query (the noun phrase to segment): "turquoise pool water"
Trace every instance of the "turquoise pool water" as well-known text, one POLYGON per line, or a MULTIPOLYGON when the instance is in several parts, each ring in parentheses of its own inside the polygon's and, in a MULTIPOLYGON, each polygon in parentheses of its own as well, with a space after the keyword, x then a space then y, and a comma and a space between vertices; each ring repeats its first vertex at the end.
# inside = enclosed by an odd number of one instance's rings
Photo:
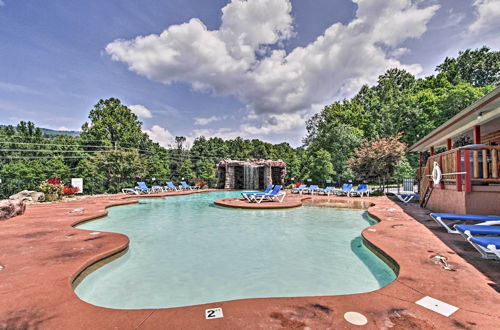
POLYGON ((285 210, 248 210, 219 207, 212 203, 216 199, 238 195, 234 192, 217 192, 156 199, 142 199, 139 204, 111 208, 107 217, 83 224, 78 228, 123 233, 130 237, 130 248, 126 254, 91 273, 74 290, 82 300, 98 306, 130 309, 174 307, 245 298, 333 295, 373 291, 386 285, 395 279, 395 273, 382 261, 363 245, 360 233, 363 229, 373 223, 364 210, 331 208, 308 206, 285 210))

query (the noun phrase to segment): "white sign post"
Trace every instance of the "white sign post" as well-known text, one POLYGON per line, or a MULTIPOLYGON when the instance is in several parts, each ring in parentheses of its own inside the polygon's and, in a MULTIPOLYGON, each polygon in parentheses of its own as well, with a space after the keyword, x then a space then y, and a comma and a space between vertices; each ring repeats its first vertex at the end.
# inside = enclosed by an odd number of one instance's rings
POLYGON ((76 193, 83 193, 83 178, 72 178, 71 181, 71 185, 78 188, 78 192, 76 193))

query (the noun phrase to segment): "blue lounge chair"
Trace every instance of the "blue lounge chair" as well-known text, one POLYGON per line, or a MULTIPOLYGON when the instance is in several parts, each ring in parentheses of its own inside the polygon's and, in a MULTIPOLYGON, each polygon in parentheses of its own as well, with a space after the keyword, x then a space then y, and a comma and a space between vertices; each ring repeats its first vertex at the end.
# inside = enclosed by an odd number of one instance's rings
POLYGON ((252 199, 248 196, 250 196, 258 194, 266 194, 270 193, 273 188, 273 185, 271 184, 266 187, 266 188, 263 192, 247 191, 245 191, 241 193, 242 197, 246 199, 247 201, 252 202, 252 199))
POLYGON ((411 200, 416 199, 416 200, 420 199, 420 194, 395 194, 396 197, 406 204, 410 202, 411 200))
POLYGON ((444 213, 431 213, 430 216, 434 221, 446 229, 448 233, 458 234, 461 233, 457 230, 452 228, 443 221, 467 222, 471 222, 484 223, 484 225, 500 224, 500 216, 493 216, 471 215, 458 214, 444 213))
POLYGON ((342 188, 341 189, 336 191, 336 194, 339 195, 345 195, 349 196, 350 191, 351 193, 352 188, 352 184, 343 184, 342 188))
POLYGON ((467 239, 480 253, 482 257, 486 259, 496 259, 500 260, 500 236, 472 236, 467 239))
POLYGON ((303 193, 310 193, 312 196, 314 193, 314 192, 319 190, 319 189, 318 185, 312 185, 302 190, 303 193))
POLYGON ((297 187, 293 188, 292 188, 291 192, 294 193, 302 193, 300 192, 304 189, 306 189, 307 185, 304 184, 297 187))
POLYGON ((197 186, 190 186, 184 181, 179 182, 181 183, 181 188, 184 190, 189 190, 187 189, 192 190, 198 189, 201 187, 197 186))
POLYGON ((366 194, 368 197, 369 195, 369 188, 367 184, 359 184, 356 190, 352 190, 352 191, 348 193, 348 196, 353 196, 353 195, 362 197, 366 194))
POLYGON ((152 192, 150 188, 147 186, 145 182, 137 182, 138 187, 137 188, 138 191, 144 193, 148 193, 148 194, 152 192))
POLYGON ((264 200, 283 202, 284 198, 285 198, 286 194, 285 192, 280 192, 280 191, 282 187, 281 185, 276 185, 270 193, 259 193, 251 195, 249 195, 251 202, 261 203, 264 200))
POLYGON ((329 196, 330 194, 334 194, 335 192, 335 187, 331 186, 329 186, 323 189, 319 189, 318 191, 318 195, 321 194, 327 195, 329 196))
POLYGON ((171 182, 166 182, 166 187, 165 187, 167 191, 176 191, 179 189, 171 182))

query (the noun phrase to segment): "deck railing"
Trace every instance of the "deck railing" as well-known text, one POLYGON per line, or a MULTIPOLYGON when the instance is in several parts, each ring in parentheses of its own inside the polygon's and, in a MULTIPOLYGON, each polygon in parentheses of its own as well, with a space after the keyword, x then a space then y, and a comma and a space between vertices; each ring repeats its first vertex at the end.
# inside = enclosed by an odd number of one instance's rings
POLYGON ((420 173, 421 177, 430 177, 435 162, 439 163, 442 173, 442 180, 438 186, 443 189, 447 185, 455 185, 457 191, 464 191, 468 192, 472 191, 472 183, 483 183, 487 184, 491 183, 500 184, 500 162, 499 158, 500 150, 500 146, 480 146, 478 147, 461 147, 431 156, 428 160, 426 166, 421 168, 420 173))

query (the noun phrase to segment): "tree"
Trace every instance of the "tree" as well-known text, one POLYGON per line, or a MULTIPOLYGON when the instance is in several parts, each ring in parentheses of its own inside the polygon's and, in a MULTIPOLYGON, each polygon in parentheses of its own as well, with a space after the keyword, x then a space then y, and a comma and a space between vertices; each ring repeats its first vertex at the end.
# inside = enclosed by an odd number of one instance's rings
POLYGON ((193 163, 190 161, 192 160, 186 159, 182 164, 179 170, 179 175, 187 180, 195 177, 195 174, 193 170, 193 163))
POLYGON ((348 161, 349 165, 359 179, 369 182, 373 182, 377 180, 384 186, 388 179, 394 174, 397 164, 401 161, 405 154, 406 144, 400 142, 401 134, 377 139, 367 140, 358 148, 355 151, 354 156, 348 161))
POLYGON ((449 81, 454 84, 458 84, 462 82, 467 82, 476 87, 481 87, 489 85, 495 85, 500 83, 500 51, 491 51, 489 47, 483 46, 482 48, 474 50, 468 49, 464 51, 460 51, 457 58, 450 58, 446 57, 443 63, 437 66, 436 71, 443 73, 449 81))
POLYGON ((308 163, 309 171, 309 175, 312 180, 317 183, 325 181, 332 178, 335 174, 331 159, 331 156, 329 152, 323 149, 318 150, 313 152, 309 157, 309 165, 308 163))
POLYGON ((104 186, 107 192, 117 192, 124 187, 135 186, 137 179, 144 178, 145 175, 143 159, 139 157, 139 153, 136 151, 113 151, 105 153, 101 153, 92 160, 96 162, 98 171, 105 176, 106 181, 104 186))
POLYGON ((142 132, 142 122, 139 121, 137 116, 126 106, 121 104, 120 100, 115 98, 108 99, 99 101, 90 112, 89 117, 91 123, 84 123, 82 127, 82 132, 80 136, 83 141, 95 145, 111 146, 115 148, 123 147, 128 148, 136 148, 143 149, 149 140, 148 136, 142 132))
POLYGON ((206 180, 214 179, 216 176, 215 164, 208 160, 203 160, 198 162, 196 167, 197 169, 197 175, 199 178, 208 179, 206 180))

